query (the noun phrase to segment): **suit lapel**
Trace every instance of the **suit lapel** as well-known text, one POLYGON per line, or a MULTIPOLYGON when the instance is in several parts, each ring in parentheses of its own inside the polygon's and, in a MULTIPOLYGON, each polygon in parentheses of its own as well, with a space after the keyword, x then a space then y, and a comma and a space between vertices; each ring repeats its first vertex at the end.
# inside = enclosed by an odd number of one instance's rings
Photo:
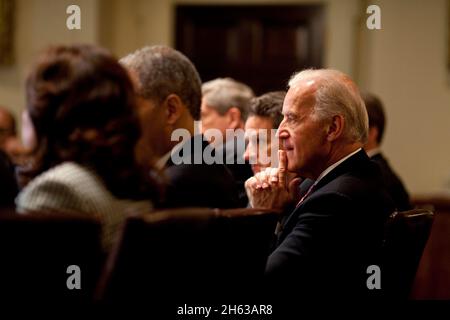
POLYGON ((300 185, 299 190, 299 198, 301 198, 307 193, 310 188, 314 183, 314 180, 309 179, 305 179, 300 185))
MULTIPOLYGON (((282 220, 282 226, 281 231, 278 238, 278 243, 284 238, 283 236, 286 230, 286 228, 294 219, 300 215, 303 207, 308 201, 308 199, 321 189, 321 188, 341 175, 349 171, 359 167, 367 161, 369 161, 368 157, 364 150, 360 150, 359 152, 344 161, 335 168, 318 182, 313 191, 298 207, 293 210, 291 214, 286 215, 286 218, 282 220)), ((304 195, 312 184, 315 182, 311 179, 307 179, 301 184, 300 188, 300 192, 304 195)))
POLYGON ((360 150, 359 152, 344 161, 335 168, 319 181, 315 189, 317 192, 321 188, 341 175, 349 171, 356 169, 362 165, 370 160, 364 150, 360 150))

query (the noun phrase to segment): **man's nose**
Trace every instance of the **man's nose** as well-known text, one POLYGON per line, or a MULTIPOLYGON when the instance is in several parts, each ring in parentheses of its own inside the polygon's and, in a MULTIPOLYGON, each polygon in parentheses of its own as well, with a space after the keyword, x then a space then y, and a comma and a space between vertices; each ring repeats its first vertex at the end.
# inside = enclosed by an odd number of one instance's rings
POLYGON ((280 128, 278 130, 276 135, 278 143, 278 148, 281 150, 285 150, 285 142, 288 138, 289 137, 289 133, 285 130, 281 128, 281 125, 280 128))
POLYGON ((277 131, 275 137, 279 139, 287 139, 289 137, 289 133, 284 129, 285 128, 280 125, 280 126, 277 131))
POLYGON ((278 133, 278 138, 281 139, 286 139, 290 136, 289 135, 287 131, 282 131, 278 133))
POLYGON ((285 133, 286 129, 285 131, 285 125, 284 127, 285 120, 283 119, 279 125, 276 132, 276 138, 280 139, 282 134, 285 133))

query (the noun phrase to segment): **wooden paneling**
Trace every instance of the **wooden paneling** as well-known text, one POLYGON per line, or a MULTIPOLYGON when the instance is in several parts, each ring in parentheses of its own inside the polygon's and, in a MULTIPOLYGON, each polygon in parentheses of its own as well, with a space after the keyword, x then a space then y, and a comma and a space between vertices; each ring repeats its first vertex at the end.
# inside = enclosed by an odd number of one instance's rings
POLYGON ((272 90, 285 89, 290 76, 296 71, 306 68, 321 68, 322 64, 324 34, 323 27, 324 22, 322 5, 238 6, 207 6, 179 5, 176 10, 177 31, 176 36, 176 47, 190 58, 198 69, 203 81, 207 81, 219 77, 232 77, 249 85, 259 94, 272 90))

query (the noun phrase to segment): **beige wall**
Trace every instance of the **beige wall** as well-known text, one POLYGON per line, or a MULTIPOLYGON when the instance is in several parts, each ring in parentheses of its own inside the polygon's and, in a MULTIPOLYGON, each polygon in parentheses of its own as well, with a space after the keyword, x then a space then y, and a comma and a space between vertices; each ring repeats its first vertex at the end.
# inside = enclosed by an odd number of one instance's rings
POLYGON ((24 104, 23 84, 26 73, 37 53, 48 45, 54 44, 79 42, 98 43, 98 9, 97 0, 77 0, 73 1, 69 0, 16 0, 15 29, 15 56, 16 62, 14 66, 8 67, 0 67, 0 104, 6 106, 18 115, 24 104), (81 18, 82 30, 68 30, 66 27, 66 7, 71 4, 76 4, 80 6, 81 10, 81 18))
POLYGON ((366 80, 365 87, 380 95, 385 104, 388 120, 384 148, 396 170, 404 179, 409 189, 415 193, 438 191, 446 180, 450 178, 450 91, 449 70, 446 63, 448 34, 447 1, 443 0, 385 0, 377 1, 382 11, 382 30, 366 32, 370 49, 367 54, 366 67, 361 69, 366 80))
MULTIPOLYGON (((289 0, 282 3, 326 3, 326 21, 325 65, 350 73, 361 86, 378 94, 385 103, 389 120, 384 148, 394 166, 414 194, 438 190, 450 176, 450 127, 447 123, 450 118, 450 84, 446 67, 447 15, 447 0, 386 0, 374 1, 380 5, 382 13, 382 30, 372 31, 358 27, 365 25, 367 0, 323 0, 309 1, 289 0)), ((226 3, 241 4, 252 4, 281 3, 276 0, 228 0, 224 1, 196 0, 82 0, 73 1, 58 0, 17 0, 18 6, 16 20, 17 30, 16 35, 17 63, 14 67, 0 68, 0 103, 13 108, 17 114, 24 104, 22 83, 27 68, 37 52, 50 43, 88 42, 98 43, 109 48, 119 57, 145 45, 158 44, 174 45, 174 8, 176 4, 222 4, 226 3), (78 4, 82 8, 82 31, 68 31, 65 26, 67 15, 64 10, 70 4, 78 4)))

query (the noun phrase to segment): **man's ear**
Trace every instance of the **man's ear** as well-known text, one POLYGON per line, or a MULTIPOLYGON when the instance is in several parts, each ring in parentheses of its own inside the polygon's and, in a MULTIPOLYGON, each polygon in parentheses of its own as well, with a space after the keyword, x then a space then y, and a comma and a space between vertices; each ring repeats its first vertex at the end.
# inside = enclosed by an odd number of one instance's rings
POLYGON ((167 123, 171 125, 175 124, 181 116, 183 111, 184 105, 181 100, 181 99, 178 95, 174 94, 169 94, 166 98, 164 102, 166 109, 167 123))
POLYGON ((228 120, 228 128, 236 129, 240 127, 241 119, 241 111, 236 107, 231 107, 226 113, 228 120))
POLYGON ((332 119, 330 124, 328 128, 327 136, 327 140, 331 142, 336 140, 343 135, 345 123, 345 118, 341 115, 334 115, 332 119))

